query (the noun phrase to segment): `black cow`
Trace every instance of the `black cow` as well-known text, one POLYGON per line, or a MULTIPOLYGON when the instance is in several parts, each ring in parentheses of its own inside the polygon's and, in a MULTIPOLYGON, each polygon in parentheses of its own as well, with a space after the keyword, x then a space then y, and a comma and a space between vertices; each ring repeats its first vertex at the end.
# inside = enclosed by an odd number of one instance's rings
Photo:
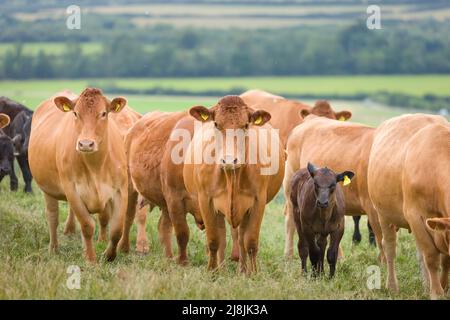
POLYGON ((14 155, 20 166, 25 183, 24 192, 32 192, 31 182, 32 178, 31 172, 28 163, 28 144, 31 128, 31 121, 33 112, 22 105, 6 97, 0 97, 0 112, 9 116, 11 120, 10 126, 6 126, 0 134, 0 182, 6 175, 10 175, 10 189, 15 192, 18 187, 18 180, 14 170, 14 155))

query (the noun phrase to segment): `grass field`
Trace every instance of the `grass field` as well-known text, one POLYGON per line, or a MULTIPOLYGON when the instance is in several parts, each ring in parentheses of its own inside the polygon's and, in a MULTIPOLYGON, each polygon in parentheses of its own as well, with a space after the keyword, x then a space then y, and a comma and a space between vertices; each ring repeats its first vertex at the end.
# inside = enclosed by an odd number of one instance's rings
MULTIPOLYGON (((258 258, 260 273, 249 278, 238 274, 236 264, 229 260, 219 273, 213 274, 206 271, 207 259, 204 242, 204 233, 198 230, 190 215, 191 239, 188 246, 190 263, 187 267, 181 267, 165 258, 157 238, 157 221, 159 214, 157 210, 150 214, 147 229, 151 244, 150 253, 144 257, 133 252, 128 255, 120 254, 114 263, 101 262, 93 267, 84 262, 79 231, 77 236, 68 237, 61 234, 68 207, 62 203, 59 229, 60 253, 52 256, 47 250, 49 239, 44 212, 43 195, 34 183, 34 195, 9 192, 9 181, 7 177, 0 185, 0 228, 2 235, 0 246, 0 299, 113 299, 349 299, 427 299, 429 294, 422 287, 415 246, 412 236, 402 229, 399 235, 397 267, 401 291, 398 295, 393 295, 384 289, 385 266, 381 266, 381 289, 367 289, 368 266, 378 265, 376 248, 369 246, 365 218, 361 221, 363 237, 362 243, 356 247, 351 241, 353 226, 352 219, 347 218, 346 229, 342 245, 346 256, 338 265, 337 275, 333 280, 304 277, 300 273, 300 264, 296 253, 294 259, 288 261, 283 257, 284 237, 283 196, 279 196, 267 206, 262 228, 258 258), (81 268, 81 289, 69 290, 65 284, 69 276, 66 268, 74 264, 81 268)), ((147 80, 125 79, 113 81, 118 84, 144 88, 150 85, 171 85, 194 90, 206 86, 210 88, 229 88, 237 85, 244 85, 277 91, 289 89, 293 92, 309 92, 302 84, 309 84, 306 78, 280 78, 272 83, 268 79, 184 79, 180 80, 160 79, 147 80)), ((89 83, 108 84, 107 80, 80 80, 76 81, 0 81, 0 92, 33 108, 42 100, 67 87, 78 93, 89 83)), ((169 111, 184 109, 196 104, 213 105, 215 97, 192 97, 138 96, 127 96, 131 106, 141 112, 159 109, 169 111)), ((346 109, 353 111, 353 121, 376 125, 382 121, 406 111, 386 107, 355 102, 336 101, 332 104, 337 110, 346 109)), ((409 84, 426 91, 448 92, 443 83, 449 83, 450 77, 405 77, 409 84)), ((375 79, 353 79, 353 85, 372 91, 370 84, 384 85, 392 80, 379 77, 375 79)), ((344 88, 341 83, 352 78, 330 78, 322 79, 327 85, 319 86, 322 91, 344 88)), ((98 256, 106 248, 105 243, 97 243, 96 248, 98 256)), ((134 245, 136 233, 133 226, 132 239, 134 245)), ((227 248, 229 257, 230 239, 227 248)), ((24 186, 20 180, 20 190, 24 186)))
MULTIPOLYGON (((204 234, 196 228, 190 215, 191 238, 188 246, 190 263, 187 267, 182 267, 164 257, 162 249, 157 239, 157 221, 159 214, 156 210, 149 215, 147 230, 151 244, 150 253, 144 257, 133 252, 128 255, 120 254, 113 263, 100 262, 94 266, 84 263, 79 227, 76 236, 68 237, 62 234, 63 224, 67 209, 66 205, 61 206, 59 234, 60 252, 56 255, 49 254, 47 249, 49 240, 45 218, 42 194, 34 184, 34 195, 8 192, 8 180, 0 183, 0 228, 2 235, 0 246, 0 299, 197 299, 424 299, 428 297, 422 286, 413 238, 405 230, 401 230, 399 237, 397 268, 401 290, 399 295, 392 295, 384 289, 385 267, 381 266, 382 285, 380 289, 369 290, 366 284, 370 275, 367 271, 368 266, 377 265, 377 250, 368 244, 365 220, 361 220, 363 227, 363 242, 355 247, 351 241, 353 225, 348 217, 343 242, 345 258, 338 263, 337 275, 333 280, 317 279, 301 276, 299 259, 296 252, 294 260, 285 260, 283 256, 284 239, 283 230, 282 198, 277 198, 267 207, 262 227, 258 259, 260 271, 256 276, 248 277, 239 274, 235 263, 227 260, 226 264, 220 272, 215 274, 206 271, 207 257, 205 253, 204 234), (68 278, 67 269, 71 264, 81 267, 81 285, 79 290, 71 290, 65 285, 68 278)), ((107 246, 103 243, 96 243, 96 251, 99 256, 107 246)), ((132 232, 133 246, 135 242, 135 226, 132 232)), ((229 240, 227 245, 228 257, 231 245, 229 240)))

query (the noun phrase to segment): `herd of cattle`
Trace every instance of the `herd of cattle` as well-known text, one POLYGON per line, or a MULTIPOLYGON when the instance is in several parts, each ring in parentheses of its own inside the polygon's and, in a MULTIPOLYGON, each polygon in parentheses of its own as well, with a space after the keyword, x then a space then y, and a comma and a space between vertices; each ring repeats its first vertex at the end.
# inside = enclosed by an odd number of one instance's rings
MULTIPOLYGON (((272 200, 283 185, 286 200, 285 211, 286 231, 285 256, 292 256, 295 229, 299 237, 298 248, 304 272, 309 257, 314 275, 323 273, 325 254, 330 267, 330 276, 334 276, 340 243, 344 230, 344 215, 353 216, 357 225, 360 215, 366 214, 380 254, 379 259, 388 266, 387 287, 395 292, 399 290, 395 271, 396 235, 399 228, 406 228, 413 234, 426 271, 431 298, 442 297, 447 290, 450 262, 450 124, 444 117, 422 114, 404 115, 385 121, 377 129, 345 120, 352 118, 349 111, 335 112, 326 101, 318 101, 313 107, 259 90, 250 90, 239 96, 225 96, 210 108, 198 106, 179 112, 150 112, 143 116, 132 110, 122 96, 109 101, 99 89, 87 88, 78 96, 68 91, 61 92, 40 104, 34 113, 10 99, 0 97, 0 165, 0 179, 9 174, 11 190, 17 190, 18 184, 12 160, 17 159, 25 181, 25 192, 31 192, 31 173, 44 195, 51 251, 57 251, 58 201, 68 201, 70 209, 64 230, 66 234, 75 232, 75 220, 79 221, 87 261, 96 262, 93 239, 96 224, 91 214, 98 214, 100 242, 110 239, 104 257, 109 261, 115 259, 118 248, 127 253, 130 249, 129 231, 135 220, 138 227, 136 250, 141 253, 148 253, 149 247, 145 230, 147 206, 160 208, 158 232, 166 257, 172 257, 172 233, 174 229, 178 247, 178 263, 186 265, 189 230, 186 215, 191 212, 198 227, 205 230, 209 260, 207 269, 214 270, 223 264, 226 241, 226 221, 230 224, 233 243, 231 258, 239 263, 240 271, 249 274, 256 272, 260 229, 266 204, 272 200), (277 132, 277 146, 258 139, 258 146, 279 163, 277 171, 271 174, 261 174, 262 163, 239 159, 237 149, 241 148, 248 155, 251 144, 240 145, 234 140, 231 150, 224 147, 214 154, 216 163, 188 162, 196 152, 204 152, 208 147, 205 141, 212 138, 211 132, 224 133, 228 130, 256 131, 273 130, 277 132), (174 150, 179 147, 173 133, 183 129, 192 139, 182 154, 182 161, 173 161, 174 150)), ((354 241, 360 240, 359 227, 355 225, 354 241)))

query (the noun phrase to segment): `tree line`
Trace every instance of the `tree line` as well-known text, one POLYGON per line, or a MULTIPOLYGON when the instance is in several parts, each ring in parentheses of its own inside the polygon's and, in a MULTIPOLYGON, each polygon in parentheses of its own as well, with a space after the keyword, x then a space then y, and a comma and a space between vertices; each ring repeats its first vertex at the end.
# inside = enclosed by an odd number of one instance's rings
POLYGON ((384 23, 382 30, 367 30, 364 21, 345 27, 301 27, 267 30, 247 30, 179 29, 167 26, 159 26, 135 29, 122 28, 124 22, 119 21, 116 26, 110 25, 107 34, 101 29, 90 28, 81 32, 49 30, 46 34, 46 24, 37 24, 40 41, 65 41, 64 49, 60 52, 51 53, 40 51, 36 54, 25 53, 20 43, 34 41, 36 35, 28 30, 23 33, 13 26, 0 34, 0 41, 10 41, 13 34, 17 44, 3 55, 0 62, 0 77, 4 79, 118 77, 168 77, 221 76, 303 75, 382 74, 450 73, 450 38, 445 30, 450 30, 450 23, 428 21, 417 23, 384 23), (95 53, 83 52, 81 43, 102 42, 102 51, 95 53))

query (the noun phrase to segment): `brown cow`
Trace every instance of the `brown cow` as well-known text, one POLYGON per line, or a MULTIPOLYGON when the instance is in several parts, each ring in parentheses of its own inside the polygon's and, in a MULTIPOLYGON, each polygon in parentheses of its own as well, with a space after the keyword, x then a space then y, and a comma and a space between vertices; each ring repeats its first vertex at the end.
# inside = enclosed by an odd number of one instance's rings
MULTIPOLYGON (((128 130, 143 116, 128 106, 125 106, 121 112, 117 113, 111 113, 110 116, 115 123, 123 139, 125 139, 128 130)), ((147 210, 147 204, 145 205, 140 205, 137 209, 136 221, 138 228, 136 246, 136 251, 140 253, 147 253, 149 250, 148 240, 145 228, 145 221, 142 225, 142 220, 146 220, 147 210)), ((75 215, 72 209, 70 207, 68 216, 65 225, 64 234, 69 235, 74 234, 76 229, 75 215)), ((104 222, 100 224, 100 229, 98 235, 98 241, 107 241, 107 224, 104 222)), ((153 207, 150 203, 150 211, 152 211, 153 207)), ((71 94, 69 91, 65 93, 71 94)))
POLYGON ((284 153, 277 134, 270 144, 261 137, 269 133, 277 133, 268 125, 264 124, 270 120, 270 114, 262 110, 255 111, 247 106, 242 99, 236 96, 226 96, 210 109, 200 106, 191 108, 189 114, 203 124, 195 133, 184 158, 183 176, 187 191, 197 199, 199 207, 205 226, 209 258, 208 269, 213 270, 223 263, 226 240, 225 218, 233 228, 238 228, 239 238, 239 253, 240 271, 250 273, 257 271, 256 257, 258 249, 260 228, 266 204, 276 195, 281 185, 284 172, 284 153), (266 151, 271 159, 266 163, 275 167, 270 173, 263 174, 264 165, 260 156, 252 161, 251 146, 266 151), (247 254, 250 260, 249 267, 247 263, 247 254), (229 133, 238 135, 229 137, 229 133), (252 135, 256 140, 250 140, 252 135), (196 160, 199 155, 201 161, 196 160), (208 162, 207 156, 211 157, 208 162), (215 149, 211 150, 212 145, 215 149))
POLYGON ((330 238, 330 244, 327 253, 327 258, 330 268, 330 278, 334 276, 340 242, 344 233, 345 221, 345 202, 343 193, 341 188, 339 182, 347 183, 354 176, 353 172, 347 171, 337 174, 326 167, 322 168, 317 168, 309 162, 307 168, 297 171, 294 175, 290 183, 291 187, 289 200, 292 204, 295 223, 299 237, 298 248, 303 272, 307 273, 307 258, 310 257, 314 276, 323 274, 324 270, 324 259, 328 235, 330 238))
POLYGON ((404 115, 386 121, 376 130, 369 159, 368 170, 368 191, 373 204, 377 211, 382 230, 383 240, 383 247, 385 251, 388 267, 387 287, 394 291, 398 291, 398 286, 394 263, 396 252, 396 229, 403 228, 410 229, 415 237, 418 249, 424 260, 429 278, 431 299, 442 296, 448 287, 448 273, 450 266, 450 262, 448 220, 450 215, 450 126, 446 119, 440 116, 420 114, 404 115), (442 277, 439 281, 439 266, 442 260, 442 277))
POLYGON ((5 127, 10 124, 10 119, 8 115, 1 113, 0 114, 0 129, 4 128, 5 127))
MULTIPOLYGON (((164 113, 160 112, 153 112, 146 115, 135 124, 128 134, 126 140, 126 146, 128 157, 129 170, 132 182, 129 193, 129 206, 125 223, 123 237, 120 246, 126 251, 129 247, 129 232, 135 216, 135 206, 138 201, 138 193, 153 204, 161 208, 161 215, 158 225, 159 237, 164 247, 166 256, 173 257, 171 236, 173 227, 176 235, 179 249, 178 254, 178 263, 187 264, 187 245, 189 237, 189 229, 186 219, 186 212, 192 212, 199 228, 203 228, 203 223, 195 202, 192 201, 184 186, 182 174, 183 163, 173 163, 171 156, 172 149, 175 142, 170 139, 172 131, 176 125, 189 128, 193 123, 193 119, 189 119, 187 112, 164 113)), ((145 229, 145 216, 139 216, 140 233, 145 229)))
POLYGON ((100 224, 107 225, 111 219, 109 244, 105 252, 106 259, 110 261, 116 257, 116 248, 122 232, 123 218, 126 212, 128 188, 126 157, 123 140, 118 127, 109 115, 121 112, 126 104, 126 100, 120 97, 109 101, 99 89, 87 88, 77 97, 66 92, 44 101, 37 109, 33 116, 32 127, 29 148, 30 167, 37 183, 44 193, 46 205, 46 213, 50 234, 50 251, 57 251, 58 200, 63 200, 68 202, 81 226, 86 258, 88 262, 96 262, 96 256, 93 243, 95 223, 90 214, 98 213, 100 224))
POLYGON ((288 137, 293 129, 303 121, 303 118, 309 114, 313 114, 333 119, 343 120, 344 121, 350 119, 352 114, 348 111, 335 112, 331 107, 327 101, 320 100, 315 103, 314 108, 308 105, 297 101, 283 98, 261 90, 249 90, 240 95, 246 104, 255 110, 258 109, 264 110, 270 113, 272 117, 269 123, 273 127, 280 130, 280 137, 285 147, 288 137))
MULTIPOLYGON (((367 189, 367 166, 374 132, 374 128, 354 123, 338 121, 312 115, 308 115, 302 125, 295 128, 288 140, 287 149, 287 161, 285 178, 283 184, 287 200, 290 192, 290 181, 294 173, 301 168, 305 168, 308 162, 312 162, 319 166, 327 166, 337 171, 349 170, 355 173, 355 179, 351 184, 343 188, 345 199, 346 215, 356 215, 367 214, 374 231, 378 247, 380 251, 380 258, 383 259, 383 253, 381 243, 381 231, 378 221, 376 212, 370 200, 367 189)), ((288 201, 286 207, 286 239, 285 252, 286 256, 292 256, 293 250, 293 240, 295 229, 292 213, 292 207, 288 201)))

